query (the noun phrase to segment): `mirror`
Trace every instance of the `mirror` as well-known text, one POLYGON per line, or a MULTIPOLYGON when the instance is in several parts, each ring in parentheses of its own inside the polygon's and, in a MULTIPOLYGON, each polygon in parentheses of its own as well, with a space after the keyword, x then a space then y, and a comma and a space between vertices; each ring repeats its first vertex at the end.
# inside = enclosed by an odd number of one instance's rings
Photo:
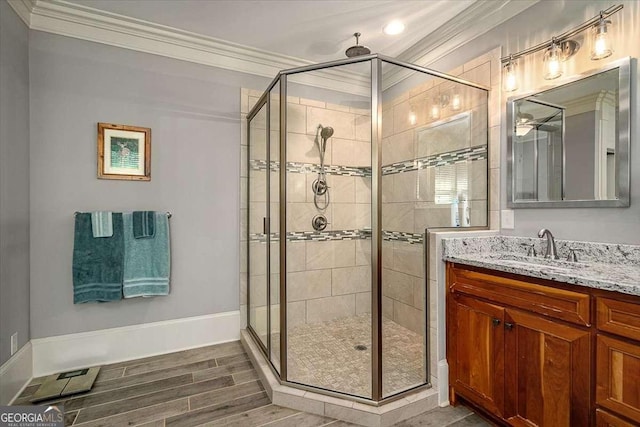
POLYGON ((604 69, 580 76, 563 85, 535 93, 509 99, 507 107, 508 165, 508 205, 512 208, 555 207, 629 207, 629 160, 630 74, 631 60, 627 58, 613 63, 604 69))

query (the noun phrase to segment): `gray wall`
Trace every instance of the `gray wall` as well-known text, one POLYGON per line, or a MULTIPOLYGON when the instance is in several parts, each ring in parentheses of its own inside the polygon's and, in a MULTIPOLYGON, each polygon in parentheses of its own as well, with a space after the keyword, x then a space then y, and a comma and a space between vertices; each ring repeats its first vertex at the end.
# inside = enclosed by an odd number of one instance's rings
MULTIPOLYGON (((631 160, 631 208, 515 209, 515 230, 502 230, 502 234, 529 236, 534 236, 542 226, 552 230, 559 239, 587 240, 605 242, 640 244, 640 125, 640 99, 636 96, 632 103, 631 160)), ((453 69, 472 58, 497 46, 502 46, 504 55, 538 44, 597 15, 599 11, 610 7, 612 3, 603 1, 553 1, 540 1, 522 13, 460 48, 429 67, 441 70, 453 69)), ((584 66, 596 68, 612 60, 627 56, 640 57, 640 46, 637 42, 640 38, 640 1, 620 1, 625 8, 612 17, 614 24, 610 32, 615 38, 614 56, 600 62, 586 60, 584 66)), ((506 129, 503 125, 501 139, 501 207, 506 210, 506 129)), ((541 73, 541 55, 527 59, 528 72, 527 78, 532 79, 531 74, 541 73), (537 71, 530 68, 537 65, 537 71)), ((578 55, 588 58, 589 39, 582 39, 583 49, 578 55)), ((503 123, 506 122, 505 105, 508 95, 503 94, 501 109, 503 123)), ((637 69, 632 79, 636 83, 640 77, 637 69)), ((569 67, 577 62, 572 59, 566 63, 569 67)), ((570 70, 565 75, 582 71, 577 69, 570 70)), ((546 81, 546 85, 558 83, 546 81)))
POLYGON ((28 30, 6 1, 0 1, 0 365, 10 358, 11 334, 18 332, 18 346, 22 347, 30 339, 29 332, 29 81, 28 30))
POLYGON ((84 41, 32 31, 30 44, 31 82, 31 311, 32 338, 36 338, 235 310, 239 308, 238 296, 240 124, 240 86, 264 89, 268 80, 84 41), (73 305, 71 270, 73 238, 73 212, 97 210, 131 211, 142 209, 171 211, 172 263, 171 293, 168 297, 144 298, 101 304, 73 305), (96 122, 107 122, 152 128, 151 182, 125 182, 96 179, 96 122))

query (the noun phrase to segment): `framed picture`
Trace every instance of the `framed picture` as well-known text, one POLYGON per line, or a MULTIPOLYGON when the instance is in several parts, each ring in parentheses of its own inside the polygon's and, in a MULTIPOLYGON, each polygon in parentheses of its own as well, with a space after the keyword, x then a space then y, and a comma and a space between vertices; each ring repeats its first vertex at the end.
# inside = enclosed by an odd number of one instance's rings
POLYGON ((151 139, 151 129, 147 128, 106 123, 98 123, 98 137, 97 141, 98 159, 98 179, 105 179, 130 180, 150 181, 151 139))

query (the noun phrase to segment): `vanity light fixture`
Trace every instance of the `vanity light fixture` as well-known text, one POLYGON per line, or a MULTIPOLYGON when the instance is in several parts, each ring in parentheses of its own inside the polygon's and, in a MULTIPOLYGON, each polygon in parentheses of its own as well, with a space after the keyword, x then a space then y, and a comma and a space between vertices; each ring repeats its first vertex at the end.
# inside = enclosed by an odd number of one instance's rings
POLYGON ((545 79, 554 79, 562 75, 562 61, 565 61, 577 52, 580 47, 578 43, 570 38, 585 30, 591 29, 592 43, 591 60, 598 60, 612 55, 611 43, 608 37, 608 26, 612 23, 607 18, 622 9, 624 5, 617 5, 600 12, 598 15, 576 27, 537 45, 501 58, 503 66, 502 74, 503 82, 503 90, 507 92, 518 90, 518 65, 516 61, 520 58, 533 53, 546 50, 543 58, 545 79))
POLYGON ((601 12, 599 21, 592 28, 592 45, 591 60, 599 60, 610 56, 612 52, 608 35, 608 26, 612 22, 604 18, 602 12, 601 12))
POLYGON ((383 28, 383 32, 388 35, 397 35, 402 33, 405 29, 405 25, 399 20, 393 20, 386 24, 383 28))
POLYGON ((460 94, 456 93, 454 93, 451 99, 451 107, 450 107, 452 111, 460 111, 462 107, 462 103, 460 94))
POLYGON ((516 60, 513 59, 513 55, 511 55, 508 60, 503 66, 502 74, 503 90, 507 92, 514 91, 518 89, 518 82, 517 71, 518 69, 516 60))
POLYGON ((560 46, 556 43, 555 39, 552 39, 551 45, 545 52, 543 60, 544 68, 544 79, 549 80, 554 79, 559 77, 562 75, 561 56, 561 50, 560 46))
POLYGON ((434 99, 433 97, 431 104, 429 108, 429 116, 432 120, 436 120, 439 119, 440 115, 440 104, 439 97, 435 97, 434 99))

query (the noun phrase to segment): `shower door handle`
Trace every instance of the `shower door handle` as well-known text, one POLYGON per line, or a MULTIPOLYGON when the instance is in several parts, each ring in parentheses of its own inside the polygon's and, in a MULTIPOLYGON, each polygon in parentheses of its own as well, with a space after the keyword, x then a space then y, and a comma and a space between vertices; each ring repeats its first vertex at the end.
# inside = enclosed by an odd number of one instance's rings
POLYGON ((266 217, 263 217, 263 233, 264 235, 268 235, 269 233, 268 234, 269 225, 266 217))

